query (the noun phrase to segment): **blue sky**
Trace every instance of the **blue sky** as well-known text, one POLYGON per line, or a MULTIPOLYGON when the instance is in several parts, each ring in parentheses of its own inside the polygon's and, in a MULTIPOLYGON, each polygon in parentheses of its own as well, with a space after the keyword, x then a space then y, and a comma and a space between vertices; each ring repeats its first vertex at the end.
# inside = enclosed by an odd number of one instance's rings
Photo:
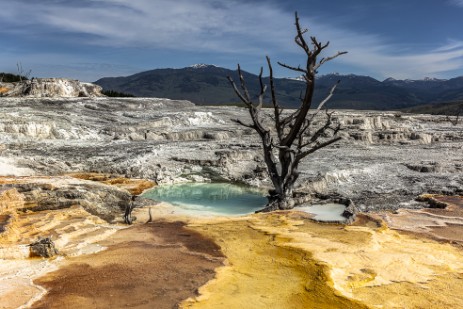
MULTIPOLYGON (((321 41, 331 41, 326 56, 345 50, 350 53, 336 59, 321 69, 320 74, 335 72, 347 74, 369 75, 381 80, 388 77, 418 79, 426 77, 450 78, 463 75, 463 0, 260 0, 77 0, 0 0, 0 71, 16 72, 16 63, 21 62, 24 70, 32 70, 32 77, 65 77, 91 81, 107 76, 123 76, 156 68, 179 68, 198 63, 206 63, 234 69, 239 62, 245 70, 256 73, 265 62, 265 55, 269 55, 274 62, 279 61, 296 65, 303 62, 304 58, 294 43, 294 10, 298 11, 303 25, 321 41)), ((281 77, 296 75, 275 65, 276 75, 281 77)))

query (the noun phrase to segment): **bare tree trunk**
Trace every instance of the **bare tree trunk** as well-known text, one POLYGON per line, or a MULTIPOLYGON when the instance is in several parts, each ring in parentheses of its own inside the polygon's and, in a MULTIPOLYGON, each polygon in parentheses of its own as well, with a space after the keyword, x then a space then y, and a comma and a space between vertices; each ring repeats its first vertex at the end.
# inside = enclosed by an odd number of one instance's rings
POLYGON ((255 130, 261 137, 264 157, 270 179, 273 185, 273 189, 269 191, 269 203, 263 211, 270 211, 280 209, 289 209, 294 207, 293 191, 297 180, 299 176, 298 167, 301 160, 316 151, 337 142, 340 138, 337 134, 341 128, 332 116, 326 109, 324 121, 321 125, 317 123, 320 117, 319 113, 333 94, 337 84, 333 86, 326 98, 320 102, 314 111, 310 113, 315 86, 315 76, 319 67, 329 61, 347 52, 339 52, 332 56, 317 60, 317 58, 324 49, 328 47, 329 43, 322 44, 314 37, 310 37, 310 46, 303 35, 308 31, 300 27, 298 15, 295 13, 295 22, 297 33, 295 39, 296 44, 302 48, 307 57, 305 68, 291 66, 280 62, 278 64, 293 71, 302 73, 305 81, 305 92, 301 99, 300 107, 288 115, 284 115, 277 99, 273 75, 273 69, 269 57, 267 59, 269 74, 271 100, 273 107, 273 114, 271 118, 273 122, 273 126, 269 128, 263 125, 263 118, 270 116, 262 112, 264 97, 267 87, 262 80, 263 68, 261 68, 259 76, 260 90, 258 97, 258 102, 254 103, 251 98, 239 65, 238 70, 240 82, 240 90, 231 77, 228 78, 236 94, 248 109, 252 121, 251 125, 238 119, 234 120, 239 124, 255 130))
POLYGON ((463 105, 461 105, 458 110, 457 110, 453 116, 454 117, 450 117, 448 114, 446 118, 453 126, 457 126, 459 123, 461 119, 460 118, 463 114, 463 105))
POLYGON ((132 195, 131 200, 127 203, 124 214, 123 219, 124 217, 124 222, 129 225, 130 225, 133 223, 133 219, 131 215, 132 212, 135 206, 135 200, 137 196, 136 195, 132 195))

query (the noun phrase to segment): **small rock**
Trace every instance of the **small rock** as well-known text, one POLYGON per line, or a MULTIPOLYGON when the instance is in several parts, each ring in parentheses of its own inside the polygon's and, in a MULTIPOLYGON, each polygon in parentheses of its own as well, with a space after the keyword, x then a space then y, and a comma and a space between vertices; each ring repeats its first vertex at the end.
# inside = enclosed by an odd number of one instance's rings
POLYGON ((52 240, 48 237, 40 239, 39 240, 29 245, 30 247, 30 257, 39 257, 50 258, 58 254, 58 251, 55 246, 52 240))

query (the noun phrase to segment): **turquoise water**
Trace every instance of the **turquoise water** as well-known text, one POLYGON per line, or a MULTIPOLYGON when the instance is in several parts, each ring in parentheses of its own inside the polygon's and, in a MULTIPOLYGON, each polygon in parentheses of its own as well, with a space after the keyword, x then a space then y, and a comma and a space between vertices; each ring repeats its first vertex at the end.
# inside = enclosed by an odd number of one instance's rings
POLYGON ((172 204, 181 210, 188 213, 205 213, 221 215, 237 215, 253 213, 257 210, 261 209, 267 204, 267 199, 262 191, 247 187, 226 183, 186 183, 182 184, 167 185, 156 187, 144 193, 142 197, 160 201, 164 201, 172 204))

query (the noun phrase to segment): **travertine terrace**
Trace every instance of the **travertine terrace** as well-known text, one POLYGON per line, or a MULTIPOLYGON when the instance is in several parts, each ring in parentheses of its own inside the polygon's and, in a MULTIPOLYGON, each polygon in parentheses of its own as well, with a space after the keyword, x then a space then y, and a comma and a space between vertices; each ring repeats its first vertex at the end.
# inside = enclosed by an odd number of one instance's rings
POLYGON ((296 211, 251 215, 239 218, 197 218, 171 215, 172 205, 139 200, 134 212, 136 226, 127 229, 120 218, 131 197, 154 185, 190 181, 234 181, 265 188, 269 186, 257 136, 250 130, 236 124, 231 119, 247 119, 247 110, 237 107, 198 107, 188 102, 163 99, 61 98, 2 98, 0 106, 0 297, 0 309, 33 306, 37 308, 91 307, 98 303, 109 307, 170 308, 177 305, 187 308, 308 308, 398 308, 462 307, 462 238, 454 236, 462 231, 461 198, 463 191, 463 128, 449 123, 444 116, 412 115, 393 112, 340 110, 335 112, 344 129, 342 141, 317 152, 302 164, 298 191, 312 193, 314 197, 341 197, 351 199, 360 213, 353 225, 321 224, 311 221, 309 215, 296 211), (28 245, 39 237, 52 237, 60 254, 52 260, 28 258, 28 245), (167 280, 168 286, 158 285, 159 280, 167 280), (86 277, 84 281, 77 280, 76 273, 86 277), (428 203, 442 209, 427 209, 428 203), (85 282, 95 284, 90 292, 85 282), (178 264, 169 262, 174 255, 178 264), (191 281, 183 280, 192 273, 191 281))
MULTIPOLYGON (((255 186, 268 186, 258 138, 252 131, 235 123, 231 119, 248 119, 245 109, 237 107, 209 107, 195 106, 189 102, 160 99, 133 99, 89 98, 65 99, 3 98, 0 108, 1 165, 4 174, 21 175, 59 175, 78 172, 93 172, 117 174, 154 180, 159 184, 182 181, 223 180, 245 182, 255 186)), ((336 193, 351 198, 363 210, 382 208, 412 207, 415 197, 424 193, 458 194, 463 192, 462 166, 463 128, 451 125, 444 116, 412 115, 390 112, 337 110, 337 116, 345 129, 342 133, 345 138, 334 146, 316 153, 301 166, 300 189, 325 194, 336 193)))

